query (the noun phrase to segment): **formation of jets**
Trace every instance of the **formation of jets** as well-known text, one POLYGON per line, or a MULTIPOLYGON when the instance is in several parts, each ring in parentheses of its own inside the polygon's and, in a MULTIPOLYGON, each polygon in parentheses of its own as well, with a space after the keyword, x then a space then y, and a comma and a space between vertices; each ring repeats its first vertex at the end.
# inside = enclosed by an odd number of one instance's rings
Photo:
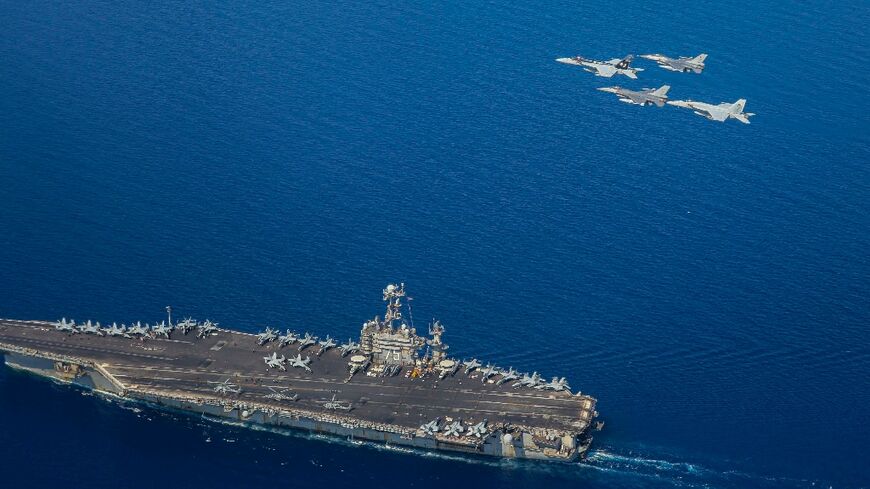
MULTIPOLYGON (((750 124, 749 117, 756 114, 744 112, 746 100, 740 99, 733 103, 724 102, 719 104, 712 104, 690 100, 668 100, 667 94, 671 86, 665 85, 657 89, 647 88, 638 91, 616 86, 599 88, 598 90, 616 95, 620 101, 634 105, 663 107, 669 105, 691 109, 696 114, 714 121, 723 122, 730 118, 746 124, 750 124)), ((631 67, 634 56, 628 55, 623 58, 616 58, 606 61, 591 60, 580 56, 556 59, 557 62, 580 66, 586 71, 601 77, 611 78, 616 75, 622 75, 632 79, 637 79, 637 73, 644 69, 631 67)), ((662 68, 669 71, 700 74, 704 70, 707 54, 702 53, 696 56, 672 58, 661 54, 646 54, 639 57, 656 62, 662 68)))
POLYGON ((550 382, 546 382, 537 372, 530 374, 521 374, 511 367, 507 370, 493 366, 488 364, 485 368, 481 368, 481 363, 476 359, 461 361, 461 365, 465 366, 465 371, 466 375, 470 375, 474 370, 480 372, 480 376, 481 382, 485 383, 495 376, 500 376, 494 383, 499 386, 513 381, 512 387, 516 388, 521 387, 527 387, 542 390, 565 391, 570 391, 570 387, 565 378, 554 377, 550 382))

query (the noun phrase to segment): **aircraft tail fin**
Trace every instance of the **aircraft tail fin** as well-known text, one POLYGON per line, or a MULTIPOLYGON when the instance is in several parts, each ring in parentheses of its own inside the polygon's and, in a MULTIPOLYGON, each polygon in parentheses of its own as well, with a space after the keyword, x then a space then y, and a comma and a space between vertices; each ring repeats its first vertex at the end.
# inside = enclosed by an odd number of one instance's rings
POLYGON ((746 103, 746 99, 740 99, 733 104, 732 103, 731 110, 730 108, 731 113, 738 114, 743 112, 746 103))
POLYGON ((702 53, 692 59, 693 62, 702 63, 704 62, 708 55, 706 53, 702 53))
POLYGON ((617 63, 615 66, 618 69, 628 69, 634 57, 633 55, 629 54, 617 63))
POLYGON ((664 97, 666 96, 671 87, 668 85, 663 85, 663 86, 659 88, 652 92, 652 94, 657 96, 664 97))

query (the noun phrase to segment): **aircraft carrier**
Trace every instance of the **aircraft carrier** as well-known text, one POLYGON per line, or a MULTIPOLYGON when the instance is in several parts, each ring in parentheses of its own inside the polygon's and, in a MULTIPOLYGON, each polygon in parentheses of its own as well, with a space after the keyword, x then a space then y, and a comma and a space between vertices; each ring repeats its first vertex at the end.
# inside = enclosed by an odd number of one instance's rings
POLYGON ((198 322, 188 318, 174 324, 168 307, 168 320, 152 326, 140 324, 104 327, 93 322, 0 320, 0 351, 8 366, 162 408, 186 411, 239 422, 295 429, 393 445, 503 457, 569 461, 584 457, 592 440, 591 432, 598 427, 595 398, 571 391, 565 378, 542 379, 537 373, 527 374, 483 364, 475 359, 461 360, 448 357, 448 346, 441 340, 445 329, 438 321, 428 325, 428 336, 421 336, 403 318, 405 290, 403 285, 390 285, 382 291, 387 313, 364 323, 359 340, 338 344, 329 337, 322 339, 287 330, 283 333, 269 328, 257 335, 220 328, 210 321, 198 322))

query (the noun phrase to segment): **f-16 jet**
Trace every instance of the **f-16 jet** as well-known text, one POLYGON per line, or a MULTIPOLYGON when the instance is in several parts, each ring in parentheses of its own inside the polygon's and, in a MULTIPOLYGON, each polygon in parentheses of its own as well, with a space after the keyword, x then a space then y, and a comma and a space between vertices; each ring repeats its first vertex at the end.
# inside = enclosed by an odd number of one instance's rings
POLYGON ((160 323, 152 326, 152 330, 157 337, 161 335, 168 339, 170 335, 174 328, 170 325, 166 325, 162 320, 160 323))
POLYGON ((317 343, 317 338, 306 332, 303 338, 300 339, 299 342, 298 350, 301 351, 310 346, 317 343))
POLYGON ((140 335, 141 336, 145 336, 149 335, 150 330, 147 326, 143 326, 138 320, 137 323, 129 328, 127 332, 130 334, 140 335))
POLYGON ((497 374, 499 370, 495 367, 490 365, 486 365, 488 366, 482 370, 481 382, 484 383, 491 377, 497 374))
POLYGON ((484 420, 470 427, 465 435, 470 437, 474 436, 480 439, 487 434, 486 426, 488 421, 485 418, 484 420))
POLYGON ((496 383, 496 385, 500 385, 510 381, 519 379, 520 378, 517 372, 512 367, 507 371, 501 371, 501 377, 496 383))
POLYGON ((655 105, 662 108, 668 100, 667 96, 670 86, 664 85, 657 89, 647 88, 637 91, 632 90, 618 86, 597 88, 600 91, 616 94, 620 102, 644 106, 649 105, 655 105))
POLYGON ((217 333, 217 329, 218 323, 214 323, 207 319, 197 327, 198 329, 197 338, 205 338, 217 333))
POLYGON ((745 99, 740 99, 734 103, 721 103, 717 105, 710 104, 688 100, 684 100, 668 101, 667 103, 674 106, 692 109, 694 113, 714 121, 723 122, 729 118, 733 118, 745 124, 750 124, 749 117, 754 116, 754 113, 743 112, 746 101, 745 99))
POLYGON ((297 354, 296 358, 292 357, 288 360, 290 366, 297 368, 302 368, 309 372, 311 372, 310 364, 311 360, 308 356, 304 359, 301 356, 301 354, 297 354))
POLYGON ((446 426, 444 430, 444 434, 448 436, 455 436, 459 437, 465 430, 460 421, 458 420, 446 426))
POLYGON ((79 326, 79 331, 82 333, 95 334, 99 336, 104 336, 100 323, 93 324, 89 319, 85 324, 79 326))
POLYGON ((482 365, 476 358, 470 359, 472 360, 462 362, 463 366, 465 366, 465 374, 469 374, 474 370, 478 368, 482 365))
POLYGON ((76 328, 76 324, 74 320, 67 322, 66 317, 54 324, 56 330, 61 331, 68 332, 72 334, 77 334, 81 332, 76 328))
POLYGON ((176 328, 180 330, 182 334, 187 335, 191 331, 197 327, 197 321, 189 317, 176 324, 176 328))
POLYGON ((263 357, 263 359, 268 368, 279 369, 286 372, 285 362, 286 364, 287 360, 283 355, 280 357, 277 356, 277 352, 273 352, 271 356, 267 356, 263 357))
POLYGON ((299 339, 298 335, 297 335, 289 329, 287 329, 285 334, 278 337, 279 348, 280 347, 291 344, 295 342, 299 339))
POLYGON ((348 341, 340 345, 339 348, 342 357, 344 357, 350 353, 353 353, 359 350, 360 344, 355 342, 348 338, 348 341))
POLYGON ((440 430, 439 425, 439 419, 436 419, 422 425, 421 425, 419 429, 428 435, 432 436, 440 430))
POLYGON ((224 382, 219 384, 214 387, 214 392, 225 395, 230 394, 238 394, 241 392, 241 388, 234 384, 230 383, 230 379, 228 377, 224 382))
POLYGON ((267 327, 264 331, 256 335, 258 339, 258 345, 262 346, 267 343, 276 340, 278 337, 278 331, 269 327, 267 327))
POLYGON ((119 327, 116 323, 112 323, 111 327, 105 328, 104 327, 102 331, 108 336, 114 337, 119 336, 127 338, 131 338, 132 337, 128 334, 126 326, 123 325, 119 327))
POLYGON ((597 76, 609 78, 617 74, 623 75, 633 79, 637 79, 637 73, 644 70, 640 68, 632 68, 631 63, 634 57, 633 55, 628 55, 621 59, 617 58, 606 61, 598 61, 585 58, 579 56, 563 58, 557 58, 556 61, 562 63, 575 65, 583 67, 585 71, 593 73, 597 76))
POLYGON ((328 335, 326 339, 318 342, 320 348, 318 352, 317 351, 317 356, 321 356, 325 351, 332 347, 336 346, 335 341, 328 335))
POLYGON ((668 70, 678 72, 693 72, 697 74, 701 73, 705 67, 704 62, 708 54, 703 54, 693 57, 686 57, 672 58, 659 54, 652 54, 640 55, 640 57, 654 61, 662 68, 668 70))

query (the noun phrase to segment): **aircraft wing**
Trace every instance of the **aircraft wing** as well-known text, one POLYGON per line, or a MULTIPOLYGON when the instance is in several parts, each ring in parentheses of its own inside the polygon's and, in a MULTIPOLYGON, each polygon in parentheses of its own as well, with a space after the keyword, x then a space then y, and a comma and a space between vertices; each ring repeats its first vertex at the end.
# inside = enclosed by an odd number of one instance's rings
POLYGON ((590 67, 596 71, 596 75, 604 77, 612 77, 616 73, 616 69, 614 66, 606 64, 595 64, 590 67))

